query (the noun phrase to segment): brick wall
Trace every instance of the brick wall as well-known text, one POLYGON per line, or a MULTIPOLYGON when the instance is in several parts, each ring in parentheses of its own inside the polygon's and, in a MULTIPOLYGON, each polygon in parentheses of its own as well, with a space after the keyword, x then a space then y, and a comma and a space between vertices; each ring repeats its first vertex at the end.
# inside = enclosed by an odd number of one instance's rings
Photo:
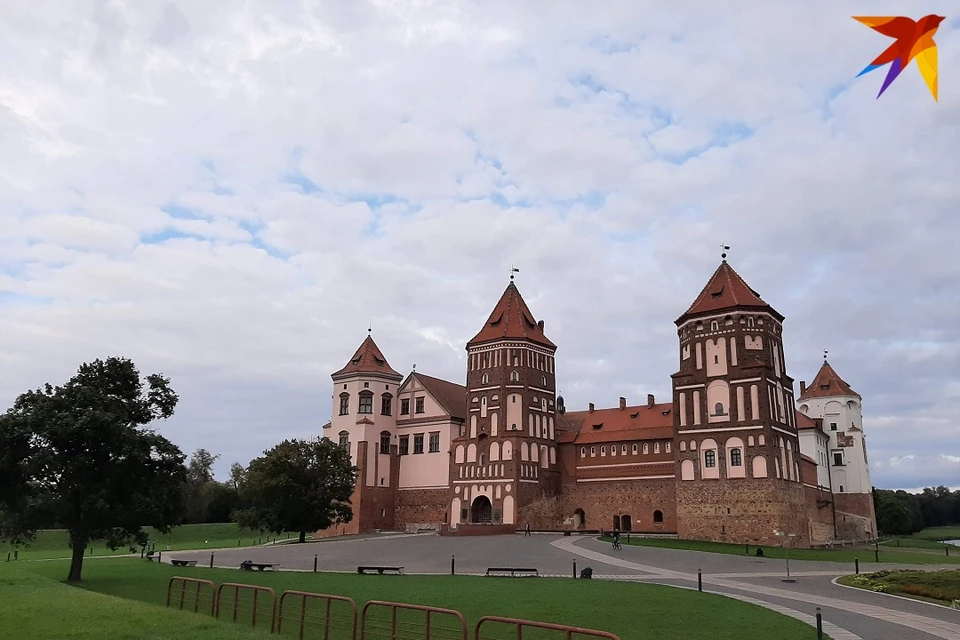
MULTIPOLYGON (((670 479, 565 483, 562 499, 562 514, 565 519, 572 518, 577 509, 583 510, 585 517, 584 529, 612 529, 615 516, 629 515, 631 522, 630 530, 636 532, 663 533, 673 533, 677 532, 676 493, 676 482, 670 479), (657 509, 663 513, 663 523, 654 523, 654 513, 657 509)), ((573 528, 572 524, 563 528, 573 528)))
POLYGON ((813 486, 806 485, 804 489, 810 544, 814 545, 823 544, 836 539, 834 528, 833 511, 833 497, 829 491, 825 491, 813 486))
POLYGON ((448 515, 449 505, 447 501, 449 492, 447 489, 411 489, 396 491, 396 525, 397 529, 436 527, 448 521, 448 515))
POLYGON ((845 540, 872 540, 876 538, 876 519, 872 494, 834 494, 837 512, 837 526, 840 539, 845 540))
POLYGON ((778 545, 782 542, 773 532, 779 530, 797 534, 791 544, 795 546, 809 546, 809 525, 803 488, 800 484, 777 479, 741 479, 726 481, 681 481, 677 483, 677 533, 681 539, 705 540, 722 542, 778 545))

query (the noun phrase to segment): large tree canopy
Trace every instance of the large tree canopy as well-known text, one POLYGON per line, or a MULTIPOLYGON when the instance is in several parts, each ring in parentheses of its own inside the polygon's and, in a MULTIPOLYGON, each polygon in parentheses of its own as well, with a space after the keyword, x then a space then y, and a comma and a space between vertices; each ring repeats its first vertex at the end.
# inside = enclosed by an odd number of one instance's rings
POLYGON ((43 388, 23 393, 0 419, 0 537, 17 541, 28 541, 37 529, 59 527, 68 529, 73 556, 68 580, 80 581, 84 551, 92 540, 103 540, 114 550, 133 541, 145 543, 144 526, 152 526, 163 532, 179 522, 183 507, 183 491, 187 473, 182 452, 165 438, 144 427, 154 420, 172 416, 178 400, 167 379, 157 374, 147 376, 145 386, 135 365, 128 359, 114 357, 83 364, 66 385, 55 387, 48 383, 43 388))
POLYGON ((286 531, 298 531, 300 543, 305 541, 306 532, 322 530, 337 522, 349 522, 353 516, 350 500, 356 478, 356 468, 352 466, 347 450, 327 438, 309 441, 286 440, 251 462, 245 474, 235 469, 232 474, 240 484, 240 495, 246 507, 236 514, 241 526, 280 534, 286 531))

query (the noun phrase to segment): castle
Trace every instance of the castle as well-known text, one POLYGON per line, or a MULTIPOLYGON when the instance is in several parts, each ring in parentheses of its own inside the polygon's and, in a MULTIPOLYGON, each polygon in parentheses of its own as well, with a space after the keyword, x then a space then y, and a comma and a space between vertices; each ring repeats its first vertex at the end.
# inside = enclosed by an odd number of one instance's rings
POLYGON ((527 525, 536 530, 618 530, 642 533, 677 534, 680 538, 758 544, 821 545, 835 541, 874 540, 877 533, 859 397, 825 360, 809 387, 802 381, 798 398, 786 365, 782 343, 782 316, 750 288, 724 259, 690 307, 676 320, 680 367, 672 376, 673 400, 659 404, 651 394, 643 404, 631 405, 621 396, 618 406, 567 413, 562 396, 556 396, 556 345, 546 336, 544 321, 536 321, 512 279, 481 329, 467 344, 466 386, 414 372, 405 377, 393 369, 369 334, 344 367, 332 374, 334 414, 323 435, 348 448, 358 472, 352 521, 315 534, 321 536, 377 530, 437 530, 446 535, 507 534, 527 525))

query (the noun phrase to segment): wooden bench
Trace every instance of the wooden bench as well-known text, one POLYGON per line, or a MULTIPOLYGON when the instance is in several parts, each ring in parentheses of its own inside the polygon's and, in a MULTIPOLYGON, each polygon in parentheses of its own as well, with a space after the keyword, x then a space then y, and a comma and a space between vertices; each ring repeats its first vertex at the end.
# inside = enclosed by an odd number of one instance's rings
POLYGON ((508 573, 512 576, 516 576, 518 574, 524 574, 528 575, 539 576, 537 569, 533 568, 500 567, 498 568, 488 568, 485 575, 489 576, 492 574, 508 573))
POLYGON ((151 551, 147 551, 145 556, 148 561, 154 561, 155 559, 159 561, 162 552, 151 551))
POLYGON ((193 567, 197 565, 197 560, 192 560, 174 559, 170 561, 173 566, 184 567, 193 567))
POLYGON ((273 563, 255 563, 250 561, 246 561, 240 564, 241 569, 250 571, 255 570, 262 571, 266 569, 274 570, 277 565, 273 563))
POLYGON ((381 575, 385 572, 394 572, 398 574, 402 574, 403 567, 370 566, 358 566, 357 570, 358 574, 363 574, 375 571, 381 575))

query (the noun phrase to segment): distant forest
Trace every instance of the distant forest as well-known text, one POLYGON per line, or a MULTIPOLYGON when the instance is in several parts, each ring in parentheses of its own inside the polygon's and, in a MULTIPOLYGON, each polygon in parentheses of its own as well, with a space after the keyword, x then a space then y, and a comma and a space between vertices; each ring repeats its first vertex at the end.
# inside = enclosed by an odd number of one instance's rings
POLYGON ((873 491, 878 530, 881 534, 894 535, 907 535, 918 532, 928 527, 960 525, 960 490, 952 491, 945 486, 934 488, 926 488, 920 493, 911 493, 901 490, 887 490, 874 488, 873 491))

